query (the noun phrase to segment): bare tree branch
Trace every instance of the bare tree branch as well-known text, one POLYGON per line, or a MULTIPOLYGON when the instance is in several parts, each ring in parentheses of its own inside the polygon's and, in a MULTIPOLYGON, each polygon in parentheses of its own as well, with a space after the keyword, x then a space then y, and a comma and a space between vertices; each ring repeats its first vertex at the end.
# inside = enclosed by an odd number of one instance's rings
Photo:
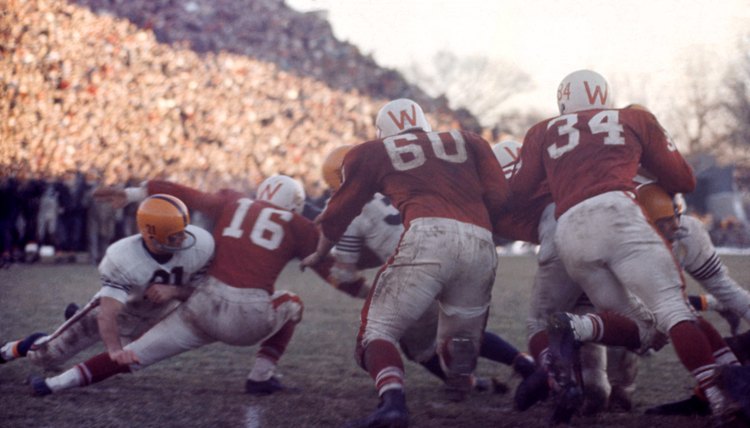
POLYGON ((426 65, 412 64, 406 72, 407 77, 433 96, 437 97, 444 95, 449 101, 452 108, 465 108, 478 117, 483 124, 490 125, 495 124, 503 109, 503 103, 513 96, 529 90, 533 87, 530 76, 511 64, 481 56, 459 57, 451 52, 443 50, 434 55, 432 63, 426 65))

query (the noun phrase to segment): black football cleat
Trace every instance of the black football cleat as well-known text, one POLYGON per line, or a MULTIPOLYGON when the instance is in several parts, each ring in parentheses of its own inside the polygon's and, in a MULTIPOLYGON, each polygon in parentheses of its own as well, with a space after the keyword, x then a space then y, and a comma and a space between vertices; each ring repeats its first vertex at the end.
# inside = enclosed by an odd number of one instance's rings
POLYGON ((65 319, 66 321, 73 317, 78 311, 81 308, 75 303, 69 303, 65 309, 64 314, 65 319))
POLYGON ((269 395, 280 391, 284 391, 288 390, 276 377, 272 377, 265 381, 254 381, 250 379, 247 379, 245 385, 245 392, 252 395, 269 395))
POLYGON ((674 402, 664 404, 646 409, 645 414, 650 415, 673 416, 707 416, 711 415, 711 411, 709 403, 695 395, 691 395, 689 398, 674 402))
POLYGON ((557 398, 557 403, 551 421, 552 425, 563 424, 568 424, 573 416, 583 404, 584 398, 582 389, 580 356, 579 354, 580 344, 575 338, 569 314, 562 312, 551 314, 548 320, 548 327, 550 366, 549 370, 555 382, 560 388, 557 398))
POLYGON ((408 428, 409 416, 405 400, 405 395, 401 389, 393 389, 387 391, 381 396, 381 400, 377 409, 367 417, 349 422, 343 426, 346 428, 408 428))
POLYGON ((627 412, 631 411, 633 407, 633 403, 631 395, 629 391, 628 391, 620 385, 613 385, 610 395, 608 405, 609 411, 622 411, 627 412))
POLYGON ((728 337, 724 337, 725 342, 735 355, 741 364, 746 365, 750 364, 750 330, 749 330, 740 334, 728 337))
POLYGON ((524 354, 519 354, 513 361, 512 366, 513 370, 517 373, 521 375, 524 379, 530 376, 536 371, 537 367, 532 358, 524 354))
POLYGON ((31 387, 31 395, 38 397, 46 396, 52 394, 53 392, 46 383, 45 378, 40 376, 31 375, 28 380, 31 387))
POLYGON ((564 388, 565 386, 578 383, 576 378, 580 368, 580 354, 579 356, 580 343, 575 339, 573 327, 569 315, 563 312, 553 313, 549 318, 547 331, 548 331, 549 340, 550 372, 557 383, 564 388))
POLYGON ((548 398, 550 390, 549 383, 549 375, 547 371, 541 368, 537 368, 532 374, 521 381, 516 389, 514 397, 515 406, 517 410, 522 411, 526 410, 538 402, 546 400, 548 398))
POLYGON ((721 310, 717 311, 725 320, 729 325, 731 335, 733 336, 737 335, 737 331, 742 320, 743 319, 732 310, 721 310))
POLYGON ((722 366, 718 368, 717 384, 724 393, 739 406, 747 419, 750 419, 750 366, 722 366))
POLYGON ((561 424, 569 424, 572 418, 582 405, 584 401, 584 397, 582 389, 576 385, 568 385, 561 390, 558 395, 556 404, 551 419, 551 425, 553 426, 561 424))

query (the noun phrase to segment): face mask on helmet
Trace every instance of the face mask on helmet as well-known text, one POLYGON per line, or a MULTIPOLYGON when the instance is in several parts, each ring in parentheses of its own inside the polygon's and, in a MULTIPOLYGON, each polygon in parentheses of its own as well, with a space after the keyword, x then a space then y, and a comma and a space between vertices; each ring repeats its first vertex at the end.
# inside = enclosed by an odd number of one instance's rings
POLYGON ((195 245, 196 237, 185 229, 190 221, 189 212, 184 203, 179 199, 173 196, 164 194, 155 194, 142 201, 136 213, 137 225, 147 248, 153 253, 162 254, 185 250, 195 245))
POLYGON ((590 70, 580 70, 570 74, 563 79, 558 88, 557 95, 558 107, 561 115, 590 109, 601 108, 612 108, 613 104, 612 97, 606 80, 599 74, 590 70))
POLYGON ((639 186, 637 190, 637 199, 649 221, 656 226, 662 236, 670 242, 683 238, 686 230, 680 226, 680 221, 681 208, 674 204, 675 200, 660 186, 656 183, 650 183, 639 186))
POLYGON ((343 160, 346 155, 354 146, 352 145, 344 145, 338 147, 331 151, 325 159, 322 166, 322 176, 327 185, 335 192, 341 185, 343 180, 342 173, 342 166, 343 160))
POLYGON ((386 138, 408 130, 419 129, 429 133, 432 129, 431 126, 427 120, 421 107, 415 102, 409 99, 403 98, 391 101, 384 105, 377 114, 375 123, 377 130, 377 138, 386 138))
POLYGON ((491 148, 496 158, 503 170, 506 179, 510 179, 518 168, 520 168, 520 153, 522 145, 518 142, 513 140, 505 140, 496 144, 491 148))
POLYGON ((298 213, 302 213, 306 197, 304 189, 300 183, 288 176, 282 175, 276 175, 267 178, 262 182, 257 191, 257 199, 269 202, 283 209, 298 213))

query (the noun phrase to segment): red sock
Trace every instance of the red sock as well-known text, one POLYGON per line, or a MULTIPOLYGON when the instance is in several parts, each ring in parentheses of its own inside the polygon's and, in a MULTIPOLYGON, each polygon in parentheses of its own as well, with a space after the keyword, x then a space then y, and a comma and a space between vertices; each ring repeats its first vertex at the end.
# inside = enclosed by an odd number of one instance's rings
POLYGON ((669 331, 669 335, 675 350, 681 362, 691 373, 695 370, 702 367, 715 364, 715 361, 709 341, 699 326, 697 322, 689 321, 681 321, 672 327, 669 331))
POLYGON ((380 392, 385 386, 396 383, 403 386, 404 374, 404 365, 398 350, 394 344, 385 340, 375 340, 370 342, 364 351, 364 356, 365 366, 367 370, 376 383, 376 389, 380 392))
POLYGON ((722 337, 714 327, 707 321, 701 317, 699 317, 697 323, 698 326, 705 336, 708 341, 712 351, 715 352, 728 346, 722 337))
POLYGON ((536 362, 540 364, 543 352, 549 347, 549 338, 546 331, 541 331, 536 333, 529 339, 528 346, 529 351, 536 362))
POLYGON ((278 362, 292 338, 297 322, 292 321, 290 320, 277 332, 262 343, 257 355, 257 356, 262 357, 274 362, 278 362))
POLYGON ((638 326, 635 322, 628 318, 619 314, 612 312, 602 312, 597 314, 602 321, 602 327, 603 329, 599 343, 610 346, 622 346, 632 350, 641 348, 641 344, 638 326))
POLYGON ((84 382, 83 386, 99 382, 116 374, 130 372, 130 367, 126 365, 121 365, 111 360, 107 352, 103 352, 76 366, 83 376, 84 382))

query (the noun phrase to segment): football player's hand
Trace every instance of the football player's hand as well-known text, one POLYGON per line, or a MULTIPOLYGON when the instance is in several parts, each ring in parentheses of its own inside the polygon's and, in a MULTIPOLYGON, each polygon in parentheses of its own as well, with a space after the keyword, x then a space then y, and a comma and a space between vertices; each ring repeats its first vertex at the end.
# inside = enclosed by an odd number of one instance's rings
POLYGON ((163 303, 168 301, 177 297, 179 290, 174 286, 163 284, 151 284, 146 290, 144 294, 147 299, 152 302, 157 303, 163 303))
POLYGON ((733 336, 737 335, 738 330, 741 320, 741 318, 731 310, 719 310, 718 313, 726 320, 729 325, 731 334, 733 336))
POLYGON ((321 233, 319 236, 318 244, 315 251, 303 259, 300 268, 303 272, 307 267, 312 267, 320 263, 328 254, 333 247, 335 243, 325 237, 325 235, 321 233))
POLYGON ((108 353, 111 360, 121 365, 139 364, 140 362, 135 352, 131 350, 122 349, 108 353))
POLYGON ((106 202, 111 204, 114 208, 118 209, 123 207, 128 204, 126 193, 123 189, 109 186, 101 187, 94 190, 93 195, 94 199, 101 202, 106 202))
POLYGON ((651 343, 649 349, 654 351, 658 351, 669 343, 669 337, 665 334, 661 332, 657 331, 652 338, 651 343))
POLYGON ((366 298, 370 291, 370 287, 365 283, 365 279, 361 277, 355 281, 349 282, 343 282, 338 284, 337 287, 339 290, 353 297, 362 299, 366 298))
POLYGON ((320 263, 326 255, 321 254, 316 251, 303 259, 300 264, 300 268, 303 272, 307 267, 312 267, 320 263))

